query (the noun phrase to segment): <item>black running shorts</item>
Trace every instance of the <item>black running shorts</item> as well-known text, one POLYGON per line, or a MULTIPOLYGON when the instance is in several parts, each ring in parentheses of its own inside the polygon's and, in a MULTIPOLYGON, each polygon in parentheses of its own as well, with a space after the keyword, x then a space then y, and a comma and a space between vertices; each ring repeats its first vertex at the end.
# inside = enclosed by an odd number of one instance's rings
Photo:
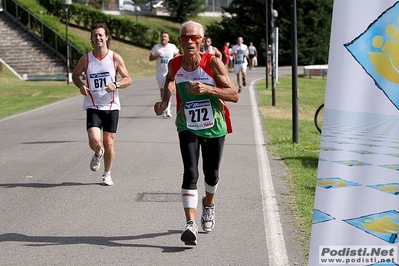
POLYGON ((90 109, 90 108, 86 110, 86 129, 88 129, 92 127, 97 127, 101 129, 103 129, 103 131, 112 133, 116 133, 118 123, 119 115, 119 110, 102 110, 90 109))

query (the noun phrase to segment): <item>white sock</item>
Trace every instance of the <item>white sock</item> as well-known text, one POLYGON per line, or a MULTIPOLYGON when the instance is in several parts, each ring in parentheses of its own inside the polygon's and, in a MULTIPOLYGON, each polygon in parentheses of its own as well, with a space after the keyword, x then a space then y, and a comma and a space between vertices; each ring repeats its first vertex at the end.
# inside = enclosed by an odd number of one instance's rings
POLYGON ((111 171, 106 172, 108 171, 104 171, 103 175, 106 176, 111 175, 111 171))

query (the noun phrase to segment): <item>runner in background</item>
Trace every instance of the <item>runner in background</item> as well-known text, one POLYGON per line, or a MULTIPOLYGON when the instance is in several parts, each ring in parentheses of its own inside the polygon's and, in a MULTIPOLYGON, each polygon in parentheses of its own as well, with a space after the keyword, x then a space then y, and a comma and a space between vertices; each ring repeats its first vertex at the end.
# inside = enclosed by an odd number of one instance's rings
POLYGON ((217 57, 221 59, 222 59, 222 54, 216 47, 212 46, 212 41, 210 37, 207 37, 204 44, 201 48, 201 52, 213 54, 217 57))
POLYGON ((248 48, 249 64, 249 69, 252 70, 254 68, 255 64, 255 59, 257 55, 257 50, 255 46, 254 47, 253 42, 250 42, 248 48))
POLYGON ((231 54, 234 55, 234 73, 235 73, 237 77, 238 91, 240 93, 242 89, 241 83, 244 86, 246 86, 246 75, 247 65, 248 49, 247 45, 243 44, 243 38, 238 36, 237 40, 237 44, 232 47, 232 49, 231 54))
POLYGON ((225 42, 225 43, 222 49, 222 60, 228 71, 230 70, 230 53, 229 48, 230 44, 229 42, 225 42))
MULTIPOLYGON (((156 60, 156 79, 160 90, 161 100, 163 95, 163 89, 165 82, 165 77, 168 71, 167 67, 170 60, 174 57, 179 54, 179 51, 175 44, 169 43, 169 38, 170 38, 169 34, 167 30, 163 30, 160 34, 160 43, 154 45, 150 52, 149 60, 152 61, 156 60)), ((171 103, 171 99, 169 99, 168 106, 162 115, 164 117, 172 117, 171 108, 170 109, 171 103)))

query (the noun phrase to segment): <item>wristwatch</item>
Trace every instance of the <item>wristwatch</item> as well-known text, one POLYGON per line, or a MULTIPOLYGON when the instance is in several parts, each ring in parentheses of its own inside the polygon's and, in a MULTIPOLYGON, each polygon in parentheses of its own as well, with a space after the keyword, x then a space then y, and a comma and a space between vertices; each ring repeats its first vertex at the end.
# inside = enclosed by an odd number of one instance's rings
POLYGON ((120 83, 118 82, 114 82, 115 85, 117 89, 120 88, 120 83))

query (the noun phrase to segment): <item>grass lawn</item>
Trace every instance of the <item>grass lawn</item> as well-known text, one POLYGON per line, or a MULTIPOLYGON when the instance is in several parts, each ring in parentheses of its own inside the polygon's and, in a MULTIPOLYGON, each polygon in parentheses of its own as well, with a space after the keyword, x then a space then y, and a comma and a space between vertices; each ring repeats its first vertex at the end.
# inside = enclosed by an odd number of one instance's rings
POLYGON ((23 81, 18 78, 3 65, 0 75, 1 89, 0 100, 1 104, 0 115, 0 119, 5 117, 32 109, 80 94, 78 89, 72 83, 68 86, 65 81, 23 81))

